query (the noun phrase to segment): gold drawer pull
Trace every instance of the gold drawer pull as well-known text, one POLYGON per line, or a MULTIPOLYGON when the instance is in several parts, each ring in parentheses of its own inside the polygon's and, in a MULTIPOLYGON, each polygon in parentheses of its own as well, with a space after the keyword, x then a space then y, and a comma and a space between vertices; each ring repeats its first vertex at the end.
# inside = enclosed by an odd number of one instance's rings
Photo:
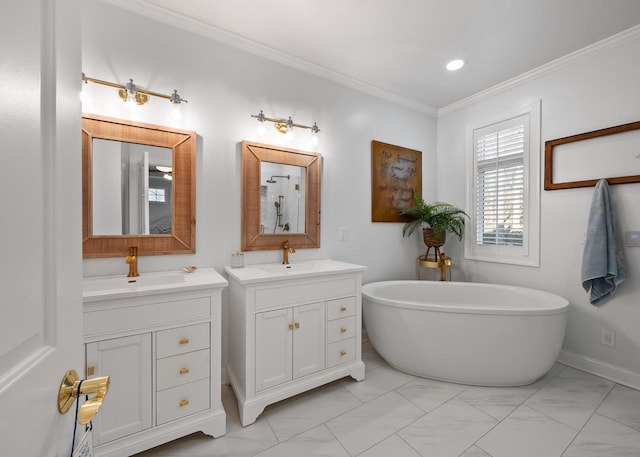
POLYGON ((347 307, 345 306, 341 306, 340 309, 341 312, 343 312, 347 311, 347 307))
POLYGON ((185 367, 184 367, 179 370, 179 374, 181 374, 181 375, 189 373, 189 368, 185 367))
POLYGON ((293 324, 291 323, 290 322, 288 326, 289 330, 293 330, 293 324))
POLYGON ((340 328, 340 333, 345 333, 347 332, 347 328, 343 327, 340 328))
POLYGON ((179 343, 181 345, 189 344, 190 341, 189 338, 180 338, 179 343))
POLYGON ((87 369, 87 376, 93 376, 95 373, 95 366, 88 366, 87 369))
POLYGON ((296 329, 299 329, 300 328, 300 324, 301 323, 297 322, 294 324, 296 329))
POLYGON ((344 356, 348 353, 346 351, 342 350, 340 352, 340 356, 344 356))
POLYGON ((187 406, 189 404, 189 400, 187 399, 182 399, 180 402, 179 406, 182 407, 187 406))

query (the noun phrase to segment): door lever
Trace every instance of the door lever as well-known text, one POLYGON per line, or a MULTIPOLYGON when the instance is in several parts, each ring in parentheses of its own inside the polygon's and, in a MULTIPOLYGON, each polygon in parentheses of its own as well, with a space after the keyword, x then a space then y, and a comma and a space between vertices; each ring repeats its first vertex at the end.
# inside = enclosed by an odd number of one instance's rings
POLYGON ((103 402, 109 387, 110 380, 109 376, 98 377, 84 380, 80 380, 76 370, 69 370, 62 379, 59 389, 58 396, 58 409, 61 414, 65 414, 71 407, 75 399, 80 395, 86 395, 95 394, 95 396, 84 402, 78 409, 78 422, 82 425, 86 424, 94 418, 103 402))

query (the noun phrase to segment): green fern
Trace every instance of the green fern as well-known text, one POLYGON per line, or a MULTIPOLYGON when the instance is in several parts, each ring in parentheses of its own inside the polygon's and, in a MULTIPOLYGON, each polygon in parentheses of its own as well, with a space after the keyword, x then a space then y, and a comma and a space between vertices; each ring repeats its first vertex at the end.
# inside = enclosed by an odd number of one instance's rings
POLYGON ((408 216, 413 220, 406 223, 403 228, 403 236, 409 236, 424 223, 429 225, 434 231, 437 237, 442 239, 446 232, 450 232, 456 235, 461 241, 464 233, 464 217, 469 217, 462 209, 458 208, 451 204, 443 202, 435 202, 427 204, 419 194, 414 190, 413 192, 414 206, 400 210, 400 214, 408 216))

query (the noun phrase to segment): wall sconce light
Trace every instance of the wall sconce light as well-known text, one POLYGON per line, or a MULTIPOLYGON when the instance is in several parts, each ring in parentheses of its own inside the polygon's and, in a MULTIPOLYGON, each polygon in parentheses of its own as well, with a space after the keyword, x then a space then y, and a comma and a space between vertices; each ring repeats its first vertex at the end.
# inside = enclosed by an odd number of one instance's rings
POLYGON ((262 109, 257 115, 251 115, 252 118, 256 118, 259 123, 259 132, 260 134, 264 133, 264 121, 273 122, 275 129, 281 133, 291 135, 294 128, 301 128, 311 130, 313 135, 312 138, 312 143, 317 145, 317 135, 320 131, 320 130, 315 121, 313 126, 309 126, 301 124, 294 123, 291 116, 286 119, 279 119, 267 117, 264 114, 262 109))
POLYGON ((168 95, 152 91, 139 88, 131 79, 124 85, 86 76, 84 72, 82 74, 82 80, 84 84, 90 82, 111 87, 117 88, 119 97, 125 102, 140 105, 144 104, 148 101, 149 96, 153 96, 169 100, 173 106, 172 117, 176 120, 180 119, 181 115, 179 107, 181 103, 188 103, 188 101, 180 97, 176 89, 172 94, 168 95))

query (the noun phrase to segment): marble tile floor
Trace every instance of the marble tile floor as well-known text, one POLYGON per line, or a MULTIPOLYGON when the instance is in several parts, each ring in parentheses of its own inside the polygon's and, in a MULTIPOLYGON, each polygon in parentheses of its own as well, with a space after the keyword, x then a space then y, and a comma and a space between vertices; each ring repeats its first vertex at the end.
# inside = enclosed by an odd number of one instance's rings
POLYGON ((366 379, 359 383, 346 378, 268 407, 255 423, 241 428, 233 393, 228 386, 223 386, 223 400, 227 414, 227 435, 216 439, 197 433, 136 455, 145 457, 383 457, 640 457, 640 391, 635 390, 558 363, 546 376, 529 386, 510 388, 494 388, 467 386, 434 381, 405 374, 390 367, 376 354, 368 342, 363 347, 363 356, 367 369, 366 379))

